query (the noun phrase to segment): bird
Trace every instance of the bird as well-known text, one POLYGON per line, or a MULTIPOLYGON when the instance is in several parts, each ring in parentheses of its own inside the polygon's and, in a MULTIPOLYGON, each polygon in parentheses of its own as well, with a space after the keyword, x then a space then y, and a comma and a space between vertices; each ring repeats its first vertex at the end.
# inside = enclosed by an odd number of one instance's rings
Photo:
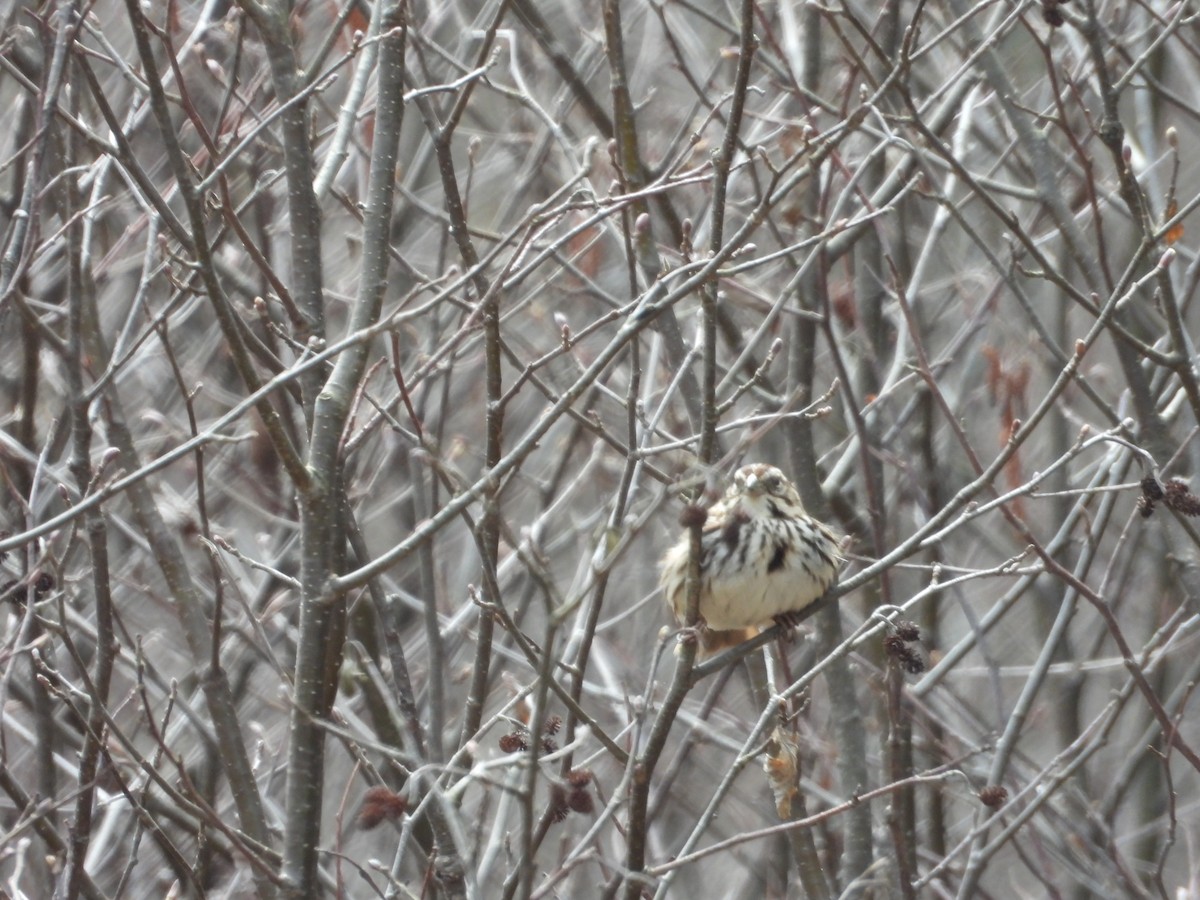
MULTIPOLYGON (((792 628, 797 622, 794 616, 820 598, 834 581, 843 562, 840 538, 833 530, 807 513, 795 486, 777 467, 756 462, 737 469, 723 498, 708 509, 701 531, 699 621, 700 658, 705 658, 756 635, 761 627, 773 621, 792 628)), ((679 623, 686 624, 686 576, 690 555, 690 535, 686 529, 680 540, 666 552, 662 560, 660 582, 665 600, 679 623)))

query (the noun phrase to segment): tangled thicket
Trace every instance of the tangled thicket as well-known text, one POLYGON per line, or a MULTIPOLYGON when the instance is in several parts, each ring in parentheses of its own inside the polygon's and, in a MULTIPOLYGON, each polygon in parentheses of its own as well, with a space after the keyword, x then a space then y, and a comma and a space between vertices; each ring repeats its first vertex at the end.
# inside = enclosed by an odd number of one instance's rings
POLYGON ((0 551, 0 885, 13 896, 378 896, 504 897, 1197 896, 1196 610, 1200 384, 1194 364, 1199 268, 1189 216, 1200 200, 1200 51, 1193 5, 1061 0, 1001 3, 552 0, 19 1, 2 6, 0 247, 0 551), (780 464, 796 481, 810 510, 852 538, 841 583, 796 639, 760 643, 698 667, 656 592, 656 561, 684 521, 692 529, 737 463, 780 464))

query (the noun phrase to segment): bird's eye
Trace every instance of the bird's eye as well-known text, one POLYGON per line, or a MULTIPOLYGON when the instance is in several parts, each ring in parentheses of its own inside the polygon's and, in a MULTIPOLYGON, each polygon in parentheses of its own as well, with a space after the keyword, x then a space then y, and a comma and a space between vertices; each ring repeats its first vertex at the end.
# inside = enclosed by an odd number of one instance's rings
POLYGON ((782 486, 782 479, 780 475, 776 474, 769 474, 764 479, 764 483, 768 491, 772 493, 778 492, 782 486))

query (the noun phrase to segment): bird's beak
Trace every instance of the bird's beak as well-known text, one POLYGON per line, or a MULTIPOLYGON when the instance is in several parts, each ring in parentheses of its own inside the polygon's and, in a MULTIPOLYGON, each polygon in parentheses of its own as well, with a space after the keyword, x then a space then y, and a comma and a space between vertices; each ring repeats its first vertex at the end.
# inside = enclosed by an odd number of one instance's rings
POLYGON ((757 494, 762 493, 764 489, 763 485, 756 475, 750 475, 746 481, 746 489, 748 493, 757 494))

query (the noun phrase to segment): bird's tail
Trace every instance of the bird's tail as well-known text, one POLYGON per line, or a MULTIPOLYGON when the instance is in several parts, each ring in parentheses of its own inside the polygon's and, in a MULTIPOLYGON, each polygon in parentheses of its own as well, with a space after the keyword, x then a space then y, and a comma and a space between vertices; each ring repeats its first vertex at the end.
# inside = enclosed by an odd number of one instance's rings
POLYGON ((760 630, 756 625, 747 628, 728 630, 716 630, 702 629, 701 634, 699 651, 698 655, 700 659, 706 659, 737 645, 758 635, 760 630))

